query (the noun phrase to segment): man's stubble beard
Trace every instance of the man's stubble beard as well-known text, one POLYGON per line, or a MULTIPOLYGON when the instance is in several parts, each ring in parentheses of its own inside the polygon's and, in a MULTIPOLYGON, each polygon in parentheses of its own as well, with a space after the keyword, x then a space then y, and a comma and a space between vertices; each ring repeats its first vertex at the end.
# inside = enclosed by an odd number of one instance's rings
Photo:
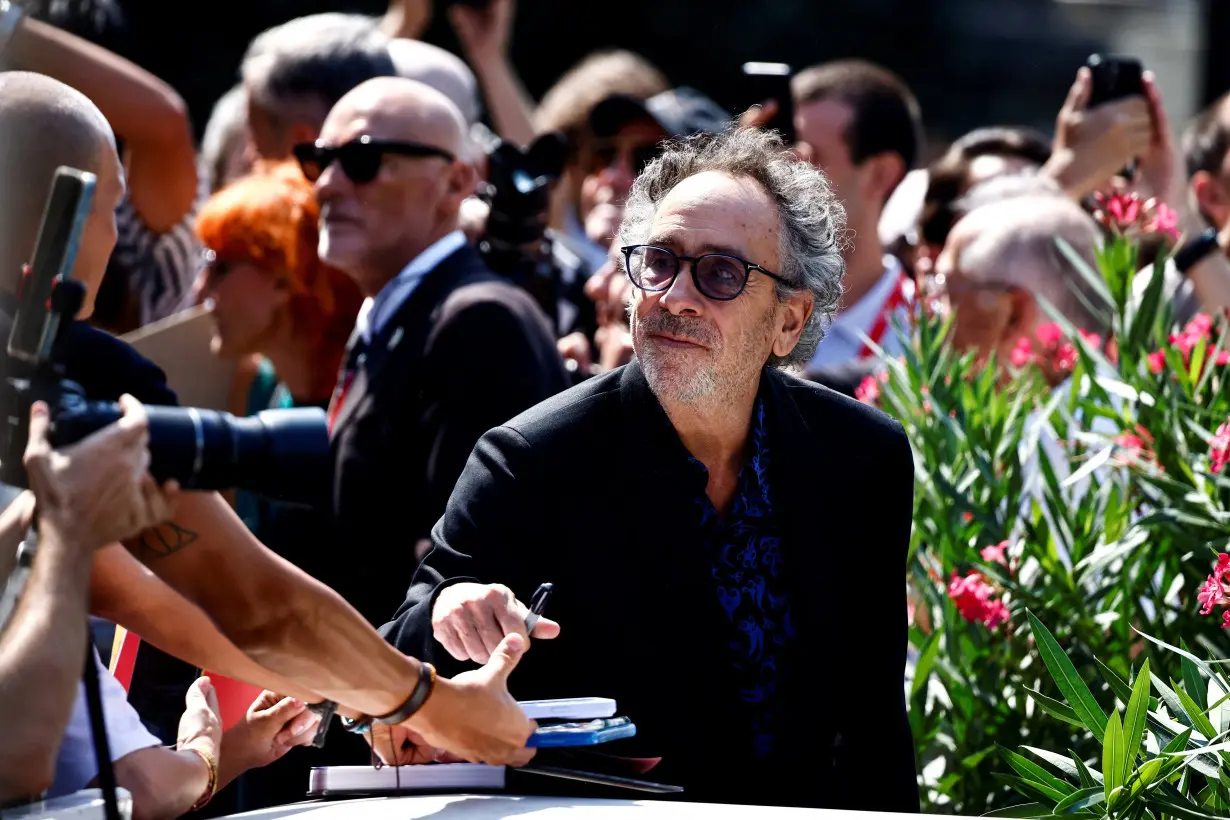
MULTIPOLYGON (((660 309, 651 314, 648 329, 638 320, 633 303, 629 305, 629 318, 635 351, 652 391, 659 398, 686 405, 696 405, 722 402, 741 391, 747 378, 737 363, 752 357, 759 357, 771 334, 771 312, 754 328, 743 334, 735 341, 736 357, 723 368, 725 343, 717 329, 700 319, 685 319, 660 309), (705 342, 709 349, 702 353, 709 358, 689 372, 685 356, 701 354, 655 349, 648 339, 648 331, 664 331, 705 342)), ((758 381, 760 366, 751 377, 758 381)))

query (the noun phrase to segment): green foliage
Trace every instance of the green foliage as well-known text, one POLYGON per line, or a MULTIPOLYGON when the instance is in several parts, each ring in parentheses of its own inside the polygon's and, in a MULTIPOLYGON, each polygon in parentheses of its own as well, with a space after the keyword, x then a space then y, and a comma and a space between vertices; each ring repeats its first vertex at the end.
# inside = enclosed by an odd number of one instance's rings
POLYGON ((1177 327, 1162 294, 1162 261, 1135 283, 1136 248, 1120 237, 1098 253, 1099 270, 1082 270, 1105 303, 1094 306, 1110 322, 1112 347, 1087 339, 1047 305, 1062 340, 1034 345, 1042 365, 979 359, 950 345, 950 321, 927 312, 910 331, 907 348, 875 385, 879 406, 902 422, 916 454, 915 512, 908 573, 914 676, 906 683, 926 811, 1028 817, 1065 813, 1088 817, 1206 816, 1230 808, 1230 771, 1222 752, 1184 754, 1230 735, 1230 685, 1210 658, 1227 658, 1230 645, 1216 617, 1200 615, 1195 595, 1230 538, 1230 480, 1210 469, 1210 439, 1230 415, 1230 371, 1222 324, 1177 327), (986 548, 1008 542, 1003 562, 986 548), (1066 362, 1066 379, 1055 376, 1057 359, 1066 362))

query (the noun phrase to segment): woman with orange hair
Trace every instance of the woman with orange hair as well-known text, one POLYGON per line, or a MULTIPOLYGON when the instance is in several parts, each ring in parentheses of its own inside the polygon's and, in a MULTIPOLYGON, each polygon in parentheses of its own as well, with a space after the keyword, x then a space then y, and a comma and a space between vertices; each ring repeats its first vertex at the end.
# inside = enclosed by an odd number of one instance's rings
POLYGON ((260 167, 217 193, 203 207, 197 219, 197 233, 206 249, 208 263, 197 283, 198 294, 210 309, 215 323, 213 350, 218 355, 237 358, 258 354, 266 361, 253 386, 254 411, 283 406, 327 405, 335 385, 344 349, 362 300, 357 287, 346 275, 322 263, 317 255, 319 209, 311 185, 293 162, 260 167), (261 407, 257 397, 276 385, 266 405, 261 407))

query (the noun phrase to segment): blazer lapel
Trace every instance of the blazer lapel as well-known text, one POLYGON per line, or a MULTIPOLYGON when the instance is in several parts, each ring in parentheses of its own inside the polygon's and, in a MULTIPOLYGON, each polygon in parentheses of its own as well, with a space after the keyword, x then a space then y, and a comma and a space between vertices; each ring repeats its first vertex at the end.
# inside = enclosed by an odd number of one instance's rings
MULTIPOLYGON (((334 435, 344 428, 368 395, 379 387, 379 374, 392 359, 397 359, 411 369, 421 356, 431 327, 431 318, 436 309, 457 285, 459 280, 473 270, 474 251, 466 245, 444 260, 424 277, 417 287, 372 342, 357 370, 355 378, 339 411, 334 428, 334 435)), ((400 378, 412 380, 413 375, 399 368, 400 378)))

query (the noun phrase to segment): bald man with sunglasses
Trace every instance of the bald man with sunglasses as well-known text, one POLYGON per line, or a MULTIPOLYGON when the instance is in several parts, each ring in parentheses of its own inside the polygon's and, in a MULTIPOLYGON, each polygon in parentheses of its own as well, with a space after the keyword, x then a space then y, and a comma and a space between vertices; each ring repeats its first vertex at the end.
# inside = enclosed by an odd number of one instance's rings
POLYGON ((340 100, 329 114, 316 143, 296 146, 295 155, 308 178, 314 181, 321 206, 319 257, 350 275, 366 295, 329 412, 335 461, 333 503, 339 543, 351 546, 345 562, 328 582, 373 623, 382 623, 403 599, 418 561, 416 545, 427 538, 480 435, 567 386, 567 376, 547 318, 528 294, 490 271, 459 228, 460 203, 476 189, 476 171, 464 158, 465 122, 449 98, 422 83, 400 78, 378 78, 360 85, 340 100))

